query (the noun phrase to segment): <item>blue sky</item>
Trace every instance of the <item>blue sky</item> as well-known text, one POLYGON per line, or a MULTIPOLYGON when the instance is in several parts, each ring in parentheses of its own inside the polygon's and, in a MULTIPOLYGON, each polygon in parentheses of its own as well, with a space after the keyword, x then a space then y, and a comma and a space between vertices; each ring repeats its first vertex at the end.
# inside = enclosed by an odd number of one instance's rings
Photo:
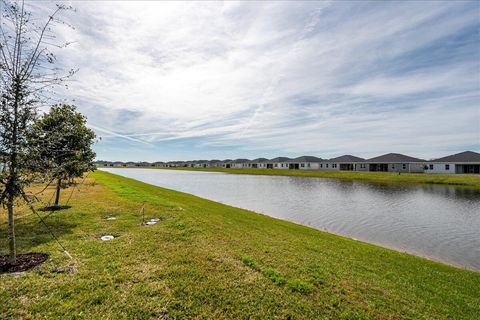
MULTIPOLYGON (((326 158, 347 154, 369 157, 389 152, 398 152, 427 159, 465 150, 480 151, 480 5, 478 1, 424 2, 197 2, 84 2, 72 2, 77 10, 65 17, 76 29, 60 28, 59 36, 76 43, 58 54, 64 65, 79 67, 79 71, 65 95, 88 117, 89 124, 102 139, 95 146, 98 159, 140 161, 240 158, 312 155, 326 158)), ((47 9, 52 3, 40 3, 38 9, 47 9)))

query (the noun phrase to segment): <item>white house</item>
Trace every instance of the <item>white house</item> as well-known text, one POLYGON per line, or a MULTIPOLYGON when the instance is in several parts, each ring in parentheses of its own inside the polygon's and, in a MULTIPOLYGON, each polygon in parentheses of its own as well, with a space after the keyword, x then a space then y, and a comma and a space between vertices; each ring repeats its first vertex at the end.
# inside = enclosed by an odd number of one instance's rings
POLYGON ((247 168, 247 163, 251 160, 245 159, 236 159, 232 161, 231 160, 230 167, 233 168, 247 168))
POLYGON ((193 167, 198 168, 206 168, 210 166, 210 164, 208 160, 197 160, 193 161, 193 167))
POLYGON ((320 164, 323 160, 320 158, 312 156, 301 156, 294 159, 291 159, 287 161, 289 170, 290 169, 309 170, 319 169, 320 165, 320 164))
POLYGON ((424 172, 425 164, 425 160, 420 159, 396 153, 390 153, 383 155, 365 160, 356 164, 356 171, 372 171, 395 172, 401 172, 422 173, 424 172))
POLYGON ((230 159, 226 159, 222 161, 221 162, 221 167, 226 168, 230 168, 231 166, 232 160, 230 159))
POLYGON ((290 158, 286 157, 278 157, 267 161, 267 168, 280 169, 289 169, 289 162, 287 161, 291 160, 290 158))
POLYGON ((264 169, 268 167, 267 166, 268 159, 264 158, 256 158, 258 159, 251 160, 249 163, 249 167, 252 168, 260 168, 264 169))
POLYGON ((427 162, 425 166, 425 172, 430 173, 441 173, 464 174, 480 174, 480 153, 469 151, 464 152, 458 153, 430 161, 427 162))
POLYGON ((222 166, 222 162, 220 160, 214 159, 215 160, 210 160, 209 163, 209 167, 220 167, 222 166))
POLYGON ((339 157, 338 157, 327 160, 322 161, 319 165, 319 169, 324 170, 351 170, 349 171, 356 170, 357 163, 358 164, 365 161, 365 159, 351 155, 344 155, 339 157))

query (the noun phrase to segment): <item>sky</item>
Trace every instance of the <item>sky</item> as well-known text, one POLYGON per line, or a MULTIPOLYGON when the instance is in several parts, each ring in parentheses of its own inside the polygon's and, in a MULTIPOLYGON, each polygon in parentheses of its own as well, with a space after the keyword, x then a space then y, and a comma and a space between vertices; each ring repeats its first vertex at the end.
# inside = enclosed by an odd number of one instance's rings
MULTIPOLYGON (((95 146, 97 159, 127 161, 154 161, 316 155, 324 159, 349 154, 367 158, 390 152, 396 152, 427 159, 468 150, 480 152, 480 1, 339 2, 174 2, 82 1, 70 3, 77 9, 62 18, 75 28, 58 27, 57 37, 74 43, 56 54, 61 65, 80 69, 67 88, 59 93, 88 117, 88 124, 101 138, 95 146)), ((54 2, 30 2, 33 11, 41 16, 53 8, 54 2)))

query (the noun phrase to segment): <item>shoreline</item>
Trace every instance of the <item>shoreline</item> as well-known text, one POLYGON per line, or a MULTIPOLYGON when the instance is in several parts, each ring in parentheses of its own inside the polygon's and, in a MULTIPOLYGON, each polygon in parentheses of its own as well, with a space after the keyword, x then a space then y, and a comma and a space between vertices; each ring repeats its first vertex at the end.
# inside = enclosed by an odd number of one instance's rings
POLYGON ((279 176, 306 177, 311 178, 336 179, 347 181, 360 181, 387 184, 393 183, 398 184, 428 185, 433 186, 438 185, 465 188, 473 190, 480 191, 480 175, 474 174, 443 174, 421 173, 402 173, 402 174, 386 172, 370 172, 348 171, 305 170, 269 169, 205 168, 175 167, 98 167, 98 169, 104 168, 131 169, 177 170, 182 171, 213 172, 232 174, 279 176))
MULTIPOLYGON (((268 217, 274 219, 291 223, 308 228, 340 237, 366 244, 377 246, 388 250, 392 250, 397 252, 414 256, 420 258, 468 271, 479 272, 480 274, 480 268, 476 268, 433 256, 426 253, 421 253, 413 249, 402 248, 393 243, 381 242, 374 242, 340 233, 331 231, 327 229, 316 228, 310 225, 301 223, 288 219, 284 219, 272 216, 268 214, 251 210, 247 208, 239 207, 210 199, 201 197, 190 193, 164 187, 159 186, 133 178, 128 177, 115 173, 104 171, 114 175, 117 175, 127 179, 131 179, 138 182, 143 183, 159 188, 181 193, 207 201, 211 201, 219 204, 229 206, 241 210, 245 210, 252 213, 268 217)), ((219 172, 217 171, 199 170, 192 168, 193 170, 183 169, 176 169, 179 170, 188 171, 219 172)), ((148 167, 144 168, 141 167, 137 168, 129 168, 132 169, 149 169, 148 167)), ((162 170, 166 170, 170 168, 162 168, 162 170)), ((234 170, 243 170, 241 169, 231 169, 234 170)), ((375 183, 375 182, 368 181, 368 182, 375 183)), ((232 174, 236 174, 233 171, 232 174)))

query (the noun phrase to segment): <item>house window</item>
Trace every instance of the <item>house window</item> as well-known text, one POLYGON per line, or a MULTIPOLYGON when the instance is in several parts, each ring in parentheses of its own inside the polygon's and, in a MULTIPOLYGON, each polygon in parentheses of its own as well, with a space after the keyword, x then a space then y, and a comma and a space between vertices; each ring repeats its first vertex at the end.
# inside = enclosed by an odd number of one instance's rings
POLYGON ((307 167, 310 167, 310 163, 309 164, 308 162, 307 167))
POLYGON ((323 168, 323 164, 320 164, 320 168, 323 168))
POLYGON ((445 170, 450 170, 450 165, 448 164, 445 165, 445 170))
POLYGON ((328 164, 326 164, 326 168, 328 168, 328 164))
POLYGON ((305 164, 303 163, 302 162, 301 167, 305 167, 305 164))
POLYGON ((393 163, 391 167, 393 169, 395 169, 395 165, 393 163))
POLYGON ((402 167, 405 171, 406 168, 406 164, 403 164, 402 167))
POLYGON ((433 164, 430 164, 429 167, 430 170, 433 170, 433 164))
POLYGON ((278 164, 276 162, 275 167, 278 167, 278 164))

